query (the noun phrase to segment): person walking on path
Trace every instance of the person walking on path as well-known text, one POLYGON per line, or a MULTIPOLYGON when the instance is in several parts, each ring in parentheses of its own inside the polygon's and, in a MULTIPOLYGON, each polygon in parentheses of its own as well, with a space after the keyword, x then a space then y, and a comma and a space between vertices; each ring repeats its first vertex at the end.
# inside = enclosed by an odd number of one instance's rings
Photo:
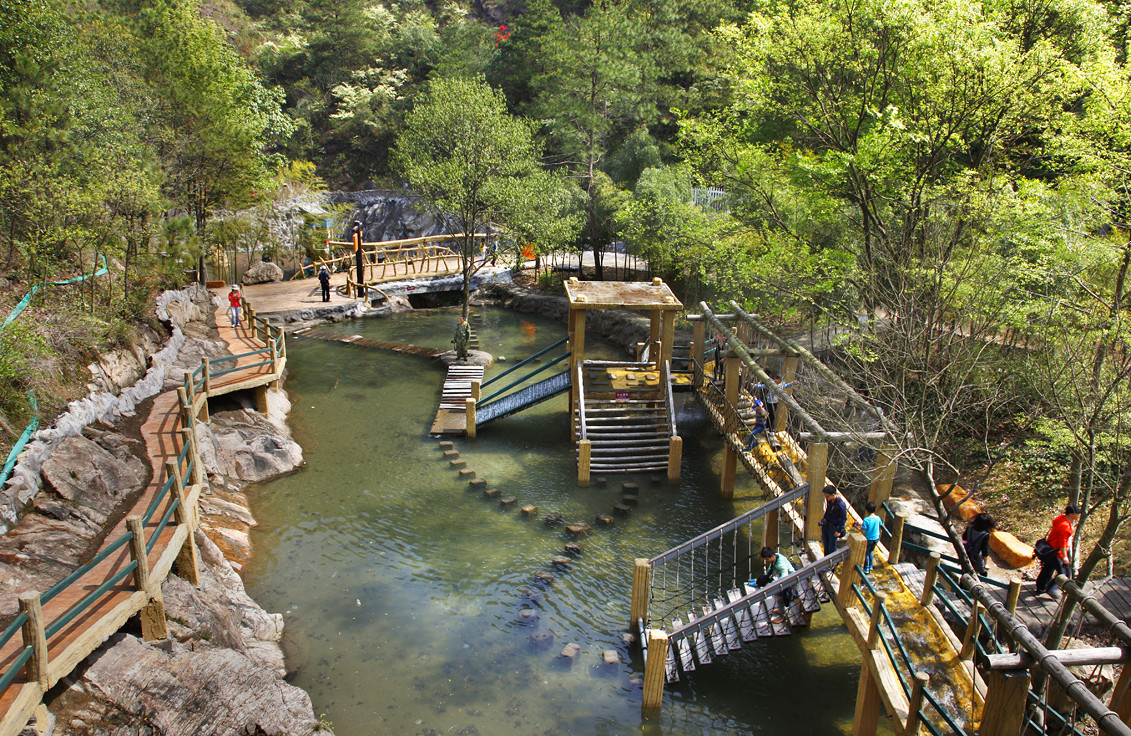
POLYGON ((230 316, 231 322, 231 327, 236 328, 240 327, 241 300, 241 296, 237 287, 233 285, 228 295, 230 316))
POLYGON ((319 269, 318 277, 321 287, 322 302, 330 302, 330 274, 327 267, 324 265, 319 269))
POLYGON ((1040 562, 1040 571, 1036 581, 1036 594, 1048 593, 1054 596, 1059 589, 1052 581, 1057 573, 1070 574, 1069 553, 1075 523, 1080 519, 1080 509, 1069 503, 1062 515, 1057 516, 1053 521, 1049 532, 1044 539, 1039 540, 1033 548, 1040 562))
POLYGON ((823 551, 826 556, 836 551, 838 540, 844 536, 848 516, 845 502, 838 495, 835 486, 829 484, 822 489, 825 496, 825 512, 819 523, 822 529, 822 539, 823 551))
POLYGON ((992 532, 996 527, 996 523, 993 517, 986 513, 978 513, 973 518, 970 523, 963 532, 962 539, 964 548, 973 568, 982 576, 986 576, 988 572, 986 561, 989 554, 989 542, 992 532))
MULTIPOLYGON (((795 572, 794 567, 784 555, 775 552, 772 548, 767 546, 762 548, 759 554, 764 567, 763 574, 750 582, 756 587, 763 587, 773 581, 782 578, 795 572)), ((787 588, 782 590, 779 597, 783 606, 788 606, 794 597, 794 593, 792 589, 787 588)))
POLYGON ((874 551, 880 539, 882 524, 881 520, 876 513, 877 508, 874 502, 870 501, 864 506, 867 514, 861 522, 854 522, 853 526, 863 532, 867 543, 863 571, 871 574, 873 567, 874 551))

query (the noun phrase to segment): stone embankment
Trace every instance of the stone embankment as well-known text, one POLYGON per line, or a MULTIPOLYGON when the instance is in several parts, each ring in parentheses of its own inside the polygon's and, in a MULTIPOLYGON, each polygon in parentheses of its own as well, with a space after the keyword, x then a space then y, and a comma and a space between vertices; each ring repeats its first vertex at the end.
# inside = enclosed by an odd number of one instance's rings
MULTIPOLYGON (((306 693, 284 682, 281 615, 267 613, 248 596, 237 573, 250 553, 248 532, 255 523, 241 490, 244 484, 287 472, 303 463, 301 449, 291 438, 283 418, 290 407, 283 391, 269 392, 270 421, 253 410, 251 401, 214 408, 210 423, 198 422, 197 432, 208 483, 200 502, 201 526, 195 537, 200 553, 200 585, 195 587, 172 574, 161 587, 171 636, 163 641, 146 642, 129 626, 114 635, 49 694, 47 728, 55 733, 80 734, 132 733, 193 734, 307 734, 322 730, 306 693)), ((215 308, 207 291, 190 289, 161 295, 159 315, 170 331, 162 346, 156 333, 144 336, 137 349, 106 356, 92 366, 92 393, 74 404, 50 427, 36 433, 3 495, 0 511, 8 531, 0 540, 0 615, 16 613, 19 594, 46 590, 96 553, 108 530, 128 512, 153 475, 139 430, 155 394, 176 388, 202 358, 229 354, 212 325, 215 308)))

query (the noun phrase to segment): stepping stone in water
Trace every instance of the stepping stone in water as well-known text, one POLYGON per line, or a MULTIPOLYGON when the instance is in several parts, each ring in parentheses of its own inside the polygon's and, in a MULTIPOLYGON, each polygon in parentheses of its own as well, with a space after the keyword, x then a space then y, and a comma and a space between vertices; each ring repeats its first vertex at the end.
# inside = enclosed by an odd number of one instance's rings
POLYGON ((454 447, 454 443, 451 441, 442 441, 438 443, 438 449, 445 450, 452 450, 454 447))
POLYGON ((568 569, 570 566, 572 561, 569 557, 562 555, 551 557, 551 562, 555 568, 562 569, 568 569))
POLYGON ((584 522, 576 522, 566 526, 567 530, 572 536, 577 537, 587 534, 590 530, 590 528, 588 524, 584 522))
POLYGON ((552 632, 545 630, 540 630, 533 632, 530 636, 530 640, 531 648, 537 651, 549 648, 553 643, 554 638, 552 632))
POLYGON ((545 571, 537 571, 534 575, 535 582, 544 586, 548 586, 553 584, 555 577, 552 573, 545 571))
POLYGON ((621 503, 630 506, 638 506, 638 496, 630 494, 626 494, 622 496, 621 503))
POLYGON ((487 483, 486 479, 477 478, 470 481, 469 483, 469 487, 477 489, 481 489, 486 487, 487 483))
POLYGON ((619 656, 616 650, 605 650, 602 656, 604 664, 611 665, 619 664, 619 656))
POLYGON ((500 490, 493 488, 484 489, 483 493, 486 498, 491 499, 498 498, 500 494, 500 490))
POLYGON ((619 503, 614 505, 613 509, 614 513, 618 515, 627 517, 630 511, 630 507, 623 503, 619 503))
POLYGON ((462 468, 466 466, 466 460, 460 459, 454 459, 449 461, 450 466, 453 468, 462 468))
POLYGON ((564 521, 563 517, 560 513, 554 512, 550 512, 544 519, 545 526, 553 527, 560 526, 564 521))
POLYGON ((461 479, 474 478, 476 474, 474 470, 464 468, 464 469, 459 470, 459 475, 461 479))
POLYGON ((571 662, 579 655, 581 648, 579 644, 574 643, 570 643, 565 646, 561 652, 561 657, 570 661, 571 662))
POLYGON ((598 488, 605 488, 607 485, 607 478, 603 477, 598 477, 594 480, 598 488))
POLYGON ((573 557, 580 557, 582 554, 582 546, 575 542, 569 542, 564 547, 565 553, 573 557))
POLYGON ((529 517, 535 515, 539 508, 535 505, 524 505, 521 510, 523 517, 529 517))
POLYGON ((461 454, 456 450, 451 449, 443 451, 443 456, 446 458, 458 458, 461 454))
POLYGON ((501 507, 505 509, 509 508, 515 504, 517 500, 514 496, 510 496, 500 498, 500 503, 501 507))
POLYGON ((636 493, 639 489, 639 484, 632 482, 626 482, 621 485, 624 492, 631 493, 636 493))
POLYGON ((530 625, 537 624, 539 617, 538 610, 531 608, 524 608, 519 611, 517 621, 522 624, 530 625))
POLYGON ((653 486, 657 486, 662 484, 664 479, 660 476, 651 476, 650 481, 653 486))
POLYGON ((614 525, 614 521, 613 517, 607 514, 597 514, 595 521, 599 527, 610 527, 614 525))

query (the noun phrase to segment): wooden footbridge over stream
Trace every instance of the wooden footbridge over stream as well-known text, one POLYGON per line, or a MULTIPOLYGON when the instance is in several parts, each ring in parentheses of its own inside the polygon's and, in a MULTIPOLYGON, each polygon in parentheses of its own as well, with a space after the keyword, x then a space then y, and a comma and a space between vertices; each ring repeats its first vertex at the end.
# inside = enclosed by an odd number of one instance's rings
POLYGON ((283 331, 257 316, 249 303, 243 302, 243 327, 230 328, 226 306, 216 306, 216 321, 219 334, 234 355, 203 360, 196 369, 185 374, 182 386, 157 395, 141 431, 152 466, 152 479, 124 520, 108 532, 94 557, 46 591, 20 594, 20 613, 9 621, 0 639, 0 736, 17 735, 34 715, 46 727, 45 694, 127 622, 137 615, 145 640, 165 639, 168 635, 160 586, 172 570, 194 586, 200 583, 195 535, 199 522, 198 504, 205 480, 196 438, 196 418, 208 419, 208 399, 238 391, 253 391, 258 409, 267 414, 267 389, 278 383, 287 364, 286 341, 283 331))

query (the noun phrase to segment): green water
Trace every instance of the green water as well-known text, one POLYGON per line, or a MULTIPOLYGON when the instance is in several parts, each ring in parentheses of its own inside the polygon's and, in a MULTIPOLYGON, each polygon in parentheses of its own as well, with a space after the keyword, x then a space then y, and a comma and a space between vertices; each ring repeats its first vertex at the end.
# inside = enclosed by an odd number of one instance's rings
MULTIPOLYGON (((290 681, 310 693, 315 708, 340 736, 379 734, 785 734, 819 735, 849 733, 859 672, 858 653, 830 606, 815 617, 813 627, 787 638, 752 643, 666 691, 663 712, 654 722, 640 719, 642 661, 638 651, 621 643, 628 616, 633 558, 652 556, 731 517, 735 507, 718 498, 721 441, 686 394, 676 396, 685 450, 679 486, 652 483, 651 477, 611 477, 607 488, 578 488, 564 395, 483 428, 478 439, 455 441, 469 467, 507 495, 540 508, 536 519, 523 518, 518 509, 504 510, 459 479, 428 434, 444 375, 436 361, 360 347, 289 337, 287 390, 294 406, 289 422, 309 464, 301 471, 251 489, 258 527, 253 534, 254 556, 244 573, 249 592, 268 610, 284 613, 290 681), (534 579, 564 547, 564 531, 540 523, 546 512, 557 511, 569 521, 592 521, 597 513, 610 513, 625 479, 640 483, 639 508, 611 529, 593 529, 578 560, 538 596, 534 579), (536 629, 552 632, 553 646, 537 651, 529 640, 536 629), (571 641, 582 649, 571 668, 557 655, 571 641), (619 652, 620 666, 601 666, 601 654, 610 648, 619 652), (535 624, 520 618, 521 609, 534 607, 539 615, 535 624)), ((509 360, 488 370, 489 376, 565 336, 561 324, 489 309, 478 327, 482 349, 509 360)), ((456 320, 452 311, 435 311, 325 326, 334 331, 446 349, 456 320)), ((622 358, 618 350, 590 339, 589 357, 622 358)), ((756 495, 752 481, 742 480, 735 498, 756 495)))

